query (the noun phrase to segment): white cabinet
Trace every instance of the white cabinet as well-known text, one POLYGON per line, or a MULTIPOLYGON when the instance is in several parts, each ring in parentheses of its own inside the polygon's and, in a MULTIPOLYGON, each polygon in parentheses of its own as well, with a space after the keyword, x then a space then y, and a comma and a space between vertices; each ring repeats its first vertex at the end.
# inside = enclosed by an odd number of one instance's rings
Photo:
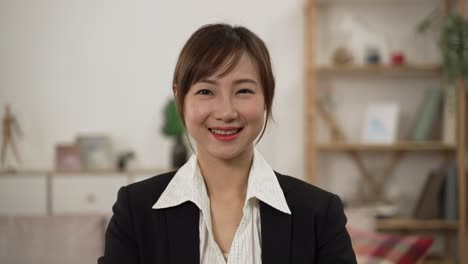
POLYGON ((44 171, 22 172, 10 173, 4 172, 0 172, 0 215, 31 215, 62 214, 85 213, 99 213, 112 214, 112 205, 116 202, 118 190, 123 186, 146 179, 165 172, 165 170, 155 169, 148 169, 146 170, 129 171, 124 173, 114 172, 87 172, 65 173, 44 171))
POLYGON ((0 215, 37 214, 47 214, 47 174, 38 175, 28 174, 16 175, 18 174, 7 174, 0 177, 0 215))
POLYGON ((52 214, 73 213, 82 213, 93 212, 106 213, 110 214, 112 211, 112 206, 116 200, 119 188, 128 184, 128 179, 127 175, 118 174, 94 175, 63 175, 57 174, 52 177, 52 214))

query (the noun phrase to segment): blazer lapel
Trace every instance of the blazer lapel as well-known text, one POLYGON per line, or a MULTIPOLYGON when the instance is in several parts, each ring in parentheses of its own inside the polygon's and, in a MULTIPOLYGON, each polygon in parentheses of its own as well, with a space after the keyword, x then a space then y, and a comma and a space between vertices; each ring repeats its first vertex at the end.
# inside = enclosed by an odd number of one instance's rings
POLYGON ((291 216, 275 209, 267 204, 260 201, 261 228, 262 244, 262 263, 278 263, 285 264, 290 263, 290 254, 291 232, 291 216))
POLYGON ((170 254, 170 263, 199 264, 200 259, 199 252, 199 210, 197 206, 190 202, 186 202, 178 206, 166 209, 167 226, 170 254))

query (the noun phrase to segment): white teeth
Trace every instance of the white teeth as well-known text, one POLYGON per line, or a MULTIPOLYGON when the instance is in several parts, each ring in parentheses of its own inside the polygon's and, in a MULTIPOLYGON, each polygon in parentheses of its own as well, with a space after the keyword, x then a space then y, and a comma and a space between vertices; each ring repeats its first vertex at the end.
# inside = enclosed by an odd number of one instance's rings
POLYGON ((232 130, 223 130, 211 129, 210 128, 211 132, 222 135, 229 135, 237 133, 240 129, 232 130))

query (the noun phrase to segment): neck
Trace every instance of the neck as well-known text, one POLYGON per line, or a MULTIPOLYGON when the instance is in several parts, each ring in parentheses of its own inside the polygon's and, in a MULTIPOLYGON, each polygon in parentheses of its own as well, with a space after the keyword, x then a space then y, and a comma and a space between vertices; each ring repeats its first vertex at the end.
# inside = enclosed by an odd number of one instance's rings
POLYGON ((226 160, 216 158, 210 155, 206 155, 203 153, 199 153, 198 157, 198 161, 202 175, 203 175, 207 189, 208 194, 210 198, 224 198, 228 199, 235 198, 240 198, 244 199, 246 195, 248 182, 248 178, 253 159, 253 148, 244 154, 240 155, 234 159, 226 160))

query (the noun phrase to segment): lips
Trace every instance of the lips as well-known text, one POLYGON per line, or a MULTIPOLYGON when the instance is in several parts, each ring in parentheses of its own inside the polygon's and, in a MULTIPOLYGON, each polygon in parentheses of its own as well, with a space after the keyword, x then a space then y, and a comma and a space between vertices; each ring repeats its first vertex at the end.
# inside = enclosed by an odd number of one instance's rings
POLYGON ((229 141, 233 140, 238 137, 243 128, 241 127, 225 127, 223 128, 219 127, 215 127, 213 128, 208 128, 212 135, 219 140, 224 141, 229 141))

